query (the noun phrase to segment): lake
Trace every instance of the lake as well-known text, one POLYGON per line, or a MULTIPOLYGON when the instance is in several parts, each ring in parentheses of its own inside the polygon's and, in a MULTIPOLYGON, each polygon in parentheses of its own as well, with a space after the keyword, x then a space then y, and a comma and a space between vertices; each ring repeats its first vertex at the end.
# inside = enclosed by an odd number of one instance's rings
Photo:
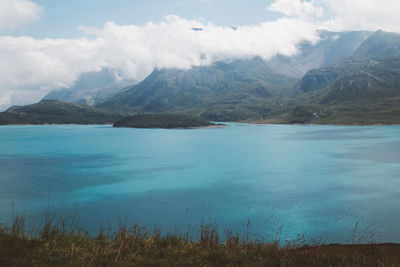
POLYGON ((15 214, 26 215, 28 229, 43 222, 45 211, 55 212, 61 216, 76 216, 81 226, 93 233, 97 232, 101 224, 113 227, 125 221, 172 232, 198 234, 199 224, 203 222, 215 224, 222 233, 226 228, 239 233, 248 233, 253 238, 268 238, 279 231, 282 240, 293 240, 303 233, 307 240, 318 239, 325 243, 350 243, 354 240, 364 242, 400 242, 400 126, 370 126, 366 127, 346 126, 254 125, 231 123, 229 127, 220 128, 176 130, 154 129, 117 129, 110 126, 85 126, 71 125, 49 126, 0 126, 0 223, 9 224, 15 214))

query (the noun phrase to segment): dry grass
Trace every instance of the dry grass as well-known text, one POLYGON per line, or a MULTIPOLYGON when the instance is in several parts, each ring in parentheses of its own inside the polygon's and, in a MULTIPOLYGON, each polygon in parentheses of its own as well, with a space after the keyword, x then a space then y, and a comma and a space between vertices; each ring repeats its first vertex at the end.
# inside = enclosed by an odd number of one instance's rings
POLYGON ((101 230, 98 236, 90 236, 80 230, 74 220, 67 220, 46 214, 46 223, 38 233, 28 233, 24 231, 25 217, 16 216, 13 223, 10 227, 0 226, 0 266, 400 266, 400 245, 394 244, 344 245, 307 245, 302 238, 283 247, 278 246, 279 240, 266 241, 258 240, 250 240, 247 235, 242 236, 226 232, 222 241, 216 227, 212 225, 202 224, 199 237, 194 240, 187 233, 184 237, 172 234, 163 234, 159 231, 148 232, 145 228, 135 225, 131 227, 122 226, 117 229, 106 234, 101 230))

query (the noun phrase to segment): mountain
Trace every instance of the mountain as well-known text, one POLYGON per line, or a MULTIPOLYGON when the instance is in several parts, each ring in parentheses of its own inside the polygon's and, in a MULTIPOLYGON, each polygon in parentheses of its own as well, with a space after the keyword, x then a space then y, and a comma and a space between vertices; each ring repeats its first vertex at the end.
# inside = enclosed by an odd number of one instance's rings
POLYGON ((229 121, 262 119, 271 115, 272 111, 279 109, 282 104, 290 93, 290 89, 309 69, 327 65, 353 53, 372 33, 368 32, 345 32, 341 33, 324 31, 319 32, 321 41, 316 44, 305 42, 301 44, 299 54, 292 57, 278 56, 266 61, 256 57, 249 59, 234 60, 229 62, 218 62, 210 66, 198 67, 188 70, 167 69, 156 70, 143 81, 136 85, 129 87, 100 104, 97 107, 113 111, 128 113, 167 113, 182 112, 200 116, 205 119, 215 121, 229 121))
POLYGON ((400 123, 400 74, 400 34, 378 31, 372 35, 350 56, 328 67, 309 71, 294 88, 295 96, 290 102, 291 110, 288 114, 288 120, 293 122, 338 123, 358 123, 362 124, 377 123, 400 123))
POLYGON ((92 107, 81 104, 62 102, 54 100, 43 100, 38 103, 24 106, 14 106, 5 111, 0 113, 0 125, 19 124, 110 124, 121 118, 120 114, 111 113, 98 110, 92 107))
POLYGON ((395 33, 385 32, 381 30, 378 30, 363 43, 354 53, 352 57, 353 60, 360 59, 360 60, 373 59, 378 59, 396 55, 400 55, 400 35, 395 33))
POLYGON ((60 88, 52 91, 42 98, 42 100, 57 100, 67 102, 71 102, 80 103, 88 105, 95 105, 104 101, 113 95, 121 91, 125 87, 136 83, 132 80, 118 78, 117 75, 108 69, 102 69, 101 71, 82 73, 72 87, 68 88, 60 88))
POLYGON ((388 57, 400 55, 400 34, 390 33, 381 31, 377 31, 366 40, 360 46, 352 55, 334 63, 329 66, 311 70, 306 74, 296 86, 297 93, 301 93, 320 90, 334 82, 342 75, 346 75, 350 72, 352 72, 371 62, 388 57))
POLYGON ((329 85, 329 91, 325 97, 321 101, 321 103, 328 104, 355 103, 371 104, 390 98, 400 97, 400 55, 399 55, 369 61, 355 68, 349 69, 329 85))
POLYGON ((334 63, 353 54, 360 46, 363 42, 371 36, 372 32, 364 31, 336 32, 332 32, 324 30, 318 31, 320 41, 315 44, 308 42, 301 43, 299 49, 301 52, 291 57, 283 56, 277 56, 268 61, 268 66, 277 73, 291 77, 302 78, 309 70, 329 66, 334 63))
MULTIPOLYGON (((257 57, 223 62, 217 62, 209 66, 196 67, 189 70, 167 69, 156 69, 142 82, 128 87, 101 103, 97 102, 96 107, 104 110, 126 114, 169 114, 183 113, 198 116, 206 120, 215 121, 265 120, 277 122, 320 123, 368 124, 373 123, 400 123, 398 119, 400 112, 397 108, 399 103, 400 71, 400 35, 381 31, 372 32, 338 32, 319 31, 321 41, 315 44, 305 42, 300 45, 300 53, 292 57, 277 56, 267 61, 257 57)), ((86 79, 81 77, 74 88, 89 88, 93 84, 79 82, 86 79)), ((107 78, 101 84, 113 83, 113 77, 106 72, 101 76, 107 78)))
POLYGON ((271 70, 262 58, 254 58, 245 60, 237 60, 229 62, 221 62, 205 67, 198 67, 188 70, 167 69, 156 70, 143 81, 135 86, 130 87, 96 107, 114 111, 129 113, 172 113, 181 112, 200 116, 204 119, 218 121, 247 119, 251 117, 256 118, 262 117, 269 113, 278 102, 285 88, 289 88, 295 83, 296 79, 279 74, 271 70))

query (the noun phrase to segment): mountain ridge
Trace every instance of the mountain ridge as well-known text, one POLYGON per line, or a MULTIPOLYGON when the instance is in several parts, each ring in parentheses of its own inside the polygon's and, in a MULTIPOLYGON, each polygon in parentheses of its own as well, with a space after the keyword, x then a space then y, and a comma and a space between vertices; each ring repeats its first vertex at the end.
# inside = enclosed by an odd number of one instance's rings
POLYGON ((156 70, 143 81, 97 106, 112 111, 131 113, 153 113, 188 112, 194 115, 202 115, 203 118, 213 120, 223 120, 228 117, 239 120, 247 117, 254 113, 254 104, 263 105, 270 110, 276 104, 274 99, 280 95, 285 87, 289 88, 297 80, 276 73, 270 70, 263 60, 259 58, 254 58, 247 60, 238 60, 227 63, 219 62, 207 67, 199 67, 187 70, 168 69, 156 70))
POLYGON ((377 31, 372 35, 350 56, 328 67, 309 71, 294 87, 294 97, 290 100, 292 107, 287 109, 285 116, 288 122, 313 123, 371 124, 378 123, 387 124, 400 123, 399 115, 400 93, 400 34, 377 31))
POLYGON ((373 123, 374 119, 378 123, 390 123, 398 120, 396 116, 400 87, 400 34, 383 32, 351 32, 339 33, 320 31, 321 43, 314 45, 305 43, 301 45, 303 50, 300 54, 290 58, 279 56, 267 61, 257 57, 215 63, 208 66, 196 67, 189 70, 169 69, 156 69, 140 83, 126 88, 96 106, 99 109, 126 114, 183 113, 198 116, 210 121, 277 121, 289 123, 358 123, 373 123), (303 62, 305 67, 316 64, 321 66, 310 70, 300 79, 295 78, 299 70, 293 62, 303 62), (292 70, 294 75, 284 75, 292 70), (284 69, 291 64, 293 68, 284 69), (383 115, 390 119, 386 120, 383 115))
POLYGON ((96 107, 116 112, 141 114, 142 113, 166 113, 181 112, 200 116, 206 120, 219 121, 257 120, 270 116, 280 108, 292 94, 292 89, 305 70, 314 66, 323 66, 333 63, 354 52, 373 32, 338 32, 319 31, 321 41, 314 45, 306 42, 300 45, 300 53, 292 57, 277 56, 267 61, 257 57, 247 59, 233 60, 226 62, 217 62, 209 66, 195 67, 189 70, 165 69, 156 69, 146 78, 136 85, 127 88, 122 92, 97 105, 96 107))

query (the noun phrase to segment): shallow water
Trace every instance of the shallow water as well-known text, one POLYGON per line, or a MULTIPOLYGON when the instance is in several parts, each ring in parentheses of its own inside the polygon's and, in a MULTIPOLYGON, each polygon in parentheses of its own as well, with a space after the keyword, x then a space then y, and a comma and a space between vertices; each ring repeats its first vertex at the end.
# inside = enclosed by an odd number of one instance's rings
POLYGON ((242 233, 249 232, 252 238, 267 237, 282 228, 281 239, 295 239, 298 234, 304 234, 306 239, 320 239, 324 242, 350 243, 354 240, 364 242, 400 242, 400 126, 373 126, 369 127, 261 125, 232 124, 224 128, 177 130, 151 129, 115 129, 110 126, 0 126, 0 223, 9 224, 13 214, 26 214, 29 228, 40 223, 46 210, 56 211, 59 215, 77 215, 82 226, 95 234, 101 223, 114 226, 122 221, 160 228, 165 231, 190 232, 196 236, 201 221, 216 223, 220 231, 227 229, 242 233))

